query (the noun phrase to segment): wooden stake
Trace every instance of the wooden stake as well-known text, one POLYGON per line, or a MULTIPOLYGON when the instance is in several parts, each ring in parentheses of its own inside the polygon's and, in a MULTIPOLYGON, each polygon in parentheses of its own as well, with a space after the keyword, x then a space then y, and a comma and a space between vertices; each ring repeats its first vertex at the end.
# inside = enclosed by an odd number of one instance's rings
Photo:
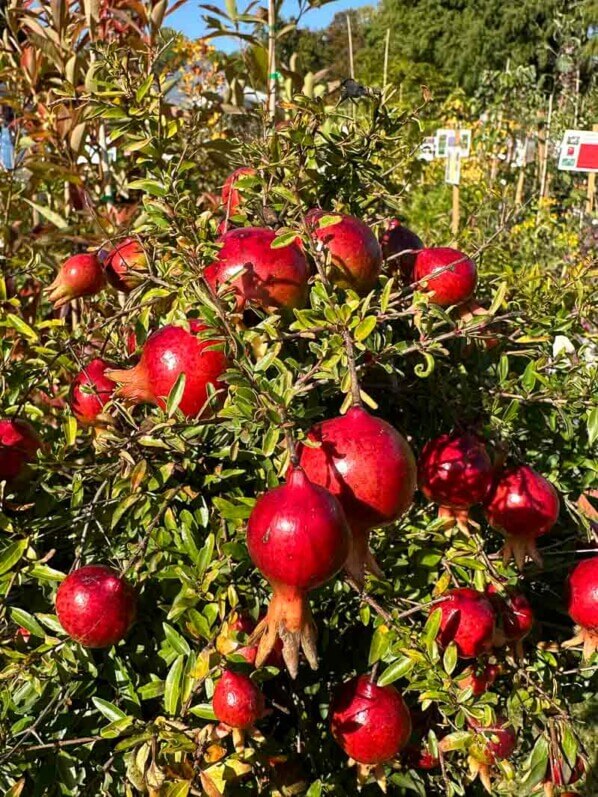
MULTIPOLYGON (((460 186, 456 184, 452 186, 452 209, 451 232, 456 239, 459 231, 460 221, 460 186)), ((460 130, 456 129, 455 146, 460 147, 460 130)))
POLYGON ((390 43, 390 28, 387 28, 386 34, 385 49, 384 59, 383 78, 383 90, 386 88, 388 76, 389 47, 390 43))
POLYGON ((547 172, 548 168, 549 146, 553 110, 554 92, 550 94, 547 117, 547 122, 545 130, 545 135, 543 153, 543 157, 540 190, 540 199, 544 198, 547 194, 546 192, 547 186, 547 172))
POLYGON ((525 164, 520 169, 518 179, 516 191, 515 204, 516 207, 520 207, 522 205, 525 179, 525 164))
POLYGON ((276 110, 277 77, 276 70, 276 38, 275 34, 276 14, 275 0, 269 0, 268 9, 268 113, 271 120, 275 119, 276 110))
POLYGON ((346 16, 348 37, 349 57, 350 72, 350 76, 353 80, 355 78, 354 65, 353 51, 352 34, 352 29, 350 16, 348 13, 346 16))

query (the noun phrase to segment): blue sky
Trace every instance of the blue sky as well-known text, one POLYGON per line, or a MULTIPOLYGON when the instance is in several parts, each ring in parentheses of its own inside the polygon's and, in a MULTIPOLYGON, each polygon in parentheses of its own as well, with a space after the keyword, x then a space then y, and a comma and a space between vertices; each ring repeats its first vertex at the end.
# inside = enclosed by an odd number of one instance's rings
MULTIPOLYGON (((182 32, 190 38, 197 38, 206 32, 202 17, 204 12, 200 7, 200 0, 188 0, 183 6, 167 17, 165 24, 182 32)), ((308 11, 304 16, 301 23, 302 27, 317 28, 325 27, 331 20, 334 14, 347 9, 376 4, 376 0, 337 0, 319 8, 308 11)), ((283 15, 289 16, 296 12, 297 6, 296 0, 284 0, 283 15)), ((218 38, 214 42, 219 49, 228 50, 239 45, 234 41, 218 38)), ((224 8, 224 0, 205 0, 209 4, 222 8, 224 8)), ((243 0, 236 0, 240 12, 246 5, 243 0)))

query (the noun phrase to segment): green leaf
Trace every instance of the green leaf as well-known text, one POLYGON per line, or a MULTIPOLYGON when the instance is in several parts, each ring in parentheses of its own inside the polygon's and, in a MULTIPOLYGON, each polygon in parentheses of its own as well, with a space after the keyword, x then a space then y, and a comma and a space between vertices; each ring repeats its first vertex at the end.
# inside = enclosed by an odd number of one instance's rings
POLYGON ((45 632, 34 616, 22 609, 14 606, 10 611, 13 622, 29 631, 33 635, 41 638, 45 638, 45 632))
POLYGON ((155 196, 163 197, 167 195, 168 191, 161 183, 156 180, 150 179, 139 179, 128 184, 128 188, 132 190, 140 190, 155 196))
POLYGON ((164 784, 160 790, 160 797, 187 797, 191 787, 191 781, 176 781, 178 782, 164 784))
POLYGON ((32 341, 37 341, 39 337, 38 333, 33 329, 19 316, 14 314, 8 313, 6 316, 4 323, 14 329, 20 334, 32 341))
POLYGON ((464 749, 468 746, 474 735, 468 731, 457 731, 447 735, 442 738, 442 751, 447 752, 464 749))
POLYGON ((354 332, 355 341, 363 341, 373 332, 376 327, 377 320, 375 316, 366 316, 357 326, 354 332))
POLYGON ((443 665, 444 669, 448 675, 452 674, 456 666, 458 658, 458 653, 457 648, 454 642, 450 642, 445 651, 443 657, 443 665))
POLYGON ((205 704, 199 704, 190 708, 189 711, 192 714, 203 719, 214 721, 217 719, 213 711, 212 705, 210 702, 205 704))
POLYGON ((371 666, 382 658, 383 658, 389 647, 391 639, 390 629, 385 625, 379 625, 372 636, 370 647, 368 663, 371 666))
POLYGON ((92 701, 98 710, 111 722, 115 722, 127 718, 127 714, 112 703, 99 697, 92 697, 92 701))
POLYGON ((588 413, 587 424, 587 429, 589 445, 592 446, 598 438, 598 406, 588 413))
POLYGON ((290 245, 294 243, 298 237, 296 231, 291 231, 276 236, 270 245, 271 249, 277 249, 285 247, 290 245))
POLYGON ((181 688, 181 681, 185 663, 185 659, 184 655, 179 655, 172 665, 165 680, 164 703, 165 711, 169 714, 176 715, 178 710, 181 688))
POLYGON ((182 371, 177 378, 175 383, 172 388, 167 399, 166 410, 168 417, 172 417, 175 413, 182 399, 186 383, 186 374, 182 371))
POLYGON ((0 553, 0 575, 1 575, 8 571, 19 561, 29 545, 29 539, 24 539, 10 544, 4 548, 0 553))
POLYGON ((173 650, 178 654, 183 654, 188 655, 191 653, 191 649, 187 641, 171 626, 167 623, 164 622, 162 625, 166 638, 173 650))
POLYGON ((31 206, 45 218, 61 230, 64 230, 68 228, 68 222, 57 213, 49 208, 38 204, 31 200, 25 197, 21 198, 31 206))
POLYGON ((409 673, 414 666, 414 662, 409 657, 403 657, 386 668, 379 678, 377 682, 379 686, 386 686, 403 677, 409 673))
POLYGON ((423 629, 422 638, 427 641, 430 641, 436 639, 440 626, 442 618, 442 612, 440 608, 435 608, 428 618, 423 629))

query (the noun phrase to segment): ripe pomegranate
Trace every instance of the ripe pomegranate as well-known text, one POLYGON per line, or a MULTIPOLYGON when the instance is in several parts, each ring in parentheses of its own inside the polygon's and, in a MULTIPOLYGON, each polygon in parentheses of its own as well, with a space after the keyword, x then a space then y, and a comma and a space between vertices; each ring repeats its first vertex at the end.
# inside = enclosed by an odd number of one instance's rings
POLYGON ((251 728, 264 714, 264 698, 260 690, 247 675, 225 669, 216 686, 213 697, 213 707, 214 713, 219 721, 232 728, 244 730, 251 728))
POLYGON ((520 658, 523 652, 521 642, 531 631, 534 620, 532 608, 524 594, 511 588, 506 588, 503 594, 492 584, 487 587, 486 592, 496 612, 498 622, 495 634, 494 645, 498 646, 513 642, 517 648, 517 654, 520 658))
POLYGON ((102 565, 87 565, 76 570, 69 574, 59 587, 56 596, 56 610, 59 621, 66 633, 73 639, 86 647, 99 648, 111 646, 125 637, 136 616, 136 595, 134 590, 117 571, 102 565))
POLYGON ((144 248, 138 240, 131 238, 127 238, 111 249, 106 256, 104 263, 107 278, 110 284, 118 291, 128 293, 143 282, 147 269, 147 259, 144 248))
POLYGON ((367 777, 371 767, 378 767, 377 777, 383 764, 393 759, 406 744, 411 734, 412 728, 410 713, 401 695, 394 686, 379 687, 367 675, 361 675, 343 683, 335 692, 332 698, 329 711, 329 718, 332 735, 346 754, 360 765, 359 772, 359 779, 362 783, 367 777))
POLYGON ((460 675, 457 679, 458 687, 464 690, 468 688, 472 688, 472 694, 477 697, 485 693, 494 683, 500 673, 500 667, 489 663, 485 663, 480 667, 473 665, 468 666, 460 675))
POLYGON ((207 385, 212 385, 215 390, 223 390, 225 385, 218 379, 227 367, 227 359, 224 352, 209 348, 215 344, 214 340, 199 339, 196 335, 207 327, 193 319, 189 323, 190 332, 179 326, 167 325, 150 335, 143 346, 141 357, 137 365, 130 369, 106 371, 106 377, 121 384, 115 394, 133 404, 150 403, 164 408, 169 394, 180 374, 186 374, 186 381, 179 409, 188 417, 194 417, 205 408, 208 397, 207 385))
POLYGON ((242 311, 246 305, 253 305, 271 311, 282 308, 289 309, 303 306, 307 298, 309 271, 308 263, 300 247, 294 242, 279 248, 271 248, 277 233, 267 228, 251 227, 231 230, 221 237, 223 244, 216 261, 206 268, 205 277, 215 291, 221 286, 234 292, 237 310, 242 311))
POLYGON ((517 742, 517 736, 513 728, 507 726, 504 718, 498 717, 495 723, 489 726, 483 726, 471 719, 470 723, 477 736, 470 748, 469 762, 470 772, 473 778, 479 776, 482 783, 488 792, 492 794, 492 786, 490 778, 490 767, 498 761, 508 759, 515 750, 517 742))
POLYGON ((363 584, 365 568, 379 576, 383 575, 367 545, 370 529, 396 521, 411 506, 415 488, 415 461, 410 447, 403 437, 387 422, 370 414, 360 406, 353 406, 345 415, 327 420, 314 426, 307 435, 308 440, 321 444, 318 448, 298 445, 299 463, 311 481, 326 488, 337 497, 342 506, 352 532, 351 549, 345 567, 358 584, 363 584))
POLYGON ((521 569, 528 554, 541 568, 542 559, 536 547, 535 539, 549 531, 555 523, 559 514, 560 504, 557 492, 551 483, 529 466, 522 465, 504 469, 498 476, 485 503, 485 514, 490 525, 503 533, 506 539, 503 551, 503 559, 506 564, 513 555, 517 565, 521 569))
POLYGON ((493 475, 493 467, 483 442, 473 434, 445 434, 426 443, 418 461, 418 483, 421 490, 428 499, 439 504, 439 516, 456 520, 459 525, 467 527, 468 511, 472 506, 483 501, 486 497, 491 487, 493 475))
POLYGON ((34 430, 28 422, 15 418, 0 419, 0 481, 13 482, 23 475, 26 465, 34 459, 37 451, 40 447, 40 441, 34 430))
POLYGON ((477 279, 477 270, 474 262, 464 254, 454 249, 443 247, 436 248, 424 248, 416 253, 413 274, 414 280, 419 282, 419 289, 430 293, 430 302, 445 307, 461 304, 471 298, 475 290, 477 279))
POLYGON ((459 588, 449 591, 446 597, 438 604, 432 607, 432 611, 439 607, 441 611, 441 622, 438 640, 442 647, 446 647, 450 642, 454 640, 460 658, 475 658, 491 648, 494 631, 495 619, 494 609, 487 596, 483 593, 470 588, 459 588))
POLYGON ((598 555, 595 555, 578 563, 569 576, 566 587, 568 613, 576 625, 576 635, 564 645, 568 647, 583 643, 583 658, 588 659, 598 648, 598 555))
POLYGON ((49 299, 57 309, 68 303, 72 300, 79 297, 95 295, 104 288, 106 281, 105 272, 96 254, 79 254, 69 258, 63 263, 57 276, 53 282, 47 289, 49 293, 49 299))
POLYGON ((351 288, 360 294, 367 294, 376 284, 380 273, 382 261, 382 250, 372 230, 361 220, 353 216, 337 213, 330 213, 313 209, 306 215, 306 222, 314 239, 330 257, 330 278, 341 288, 351 288), (326 216, 339 218, 336 223, 324 227, 320 227, 320 220, 326 216))
POLYGON ((244 176, 254 175, 257 173, 256 170, 250 167, 240 167, 234 171, 228 176, 223 185, 221 195, 222 199, 222 203, 225 207, 227 216, 234 216, 242 203, 242 197, 236 186, 237 181, 244 176))
POLYGON ((260 638, 256 663, 260 667, 272 650, 278 636, 282 639, 284 660, 292 677, 296 677, 298 666, 298 653, 301 646, 312 669, 317 669, 317 654, 315 642, 315 626, 307 598, 307 592, 326 583, 341 569, 347 557, 349 541, 349 531, 343 511, 336 498, 325 489, 312 483, 301 468, 296 468, 289 476, 286 484, 270 490, 258 499, 249 519, 247 531, 247 543, 251 559, 272 585, 273 595, 266 617, 261 621, 252 637, 254 641, 260 638))
POLYGON ((106 370, 112 366, 100 358, 95 358, 86 365, 73 380, 70 404, 72 412, 81 423, 90 425, 107 420, 103 413, 103 408, 111 399, 116 386, 114 382, 105 375, 106 370))
POLYGON ((413 272, 417 251, 423 249, 424 245, 420 238, 411 230, 405 226, 397 219, 390 219, 380 239, 383 257, 392 273, 399 271, 404 281, 410 284, 413 280, 413 272))

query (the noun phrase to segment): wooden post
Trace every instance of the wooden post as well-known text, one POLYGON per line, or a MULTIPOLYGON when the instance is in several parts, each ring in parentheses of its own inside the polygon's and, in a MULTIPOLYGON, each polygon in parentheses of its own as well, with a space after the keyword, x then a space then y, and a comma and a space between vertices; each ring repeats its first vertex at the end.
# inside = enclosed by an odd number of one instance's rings
MULTIPOLYGON (((596 173, 591 171, 588 175, 587 188, 587 194, 586 211, 588 215, 591 215, 593 211, 596 189, 596 173)), ((591 129, 595 132, 598 132, 598 124, 594 124, 591 129)))
MULTIPOLYGON (((460 220, 460 187, 457 183, 452 186, 452 208, 451 231, 454 237, 456 238, 459 232, 460 220)), ((460 147, 460 129, 457 127, 455 138, 455 146, 460 147)))
POLYGON ((546 196, 548 163, 549 153, 549 142, 551 130, 552 116, 553 112, 554 92, 550 95, 549 101, 543 151, 540 191, 540 200, 546 196))
POLYGON ((525 179, 525 170, 527 163, 528 138, 527 135, 524 141, 523 161, 520 167, 517 184, 515 200, 515 206, 519 207, 523 204, 523 199, 525 179))
POLYGON ((349 58, 350 72, 350 76, 353 80, 355 78, 354 65, 353 49, 352 34, 352 28, 351 23, 350 14, 347 14, 346 17, 348 38, 349 58))
POLYGON ((386 88, 388 77, 389 46, 390 44, 390 28, 387 28, 385 46, 384 62, 383 75, 383 90, 386 88))

